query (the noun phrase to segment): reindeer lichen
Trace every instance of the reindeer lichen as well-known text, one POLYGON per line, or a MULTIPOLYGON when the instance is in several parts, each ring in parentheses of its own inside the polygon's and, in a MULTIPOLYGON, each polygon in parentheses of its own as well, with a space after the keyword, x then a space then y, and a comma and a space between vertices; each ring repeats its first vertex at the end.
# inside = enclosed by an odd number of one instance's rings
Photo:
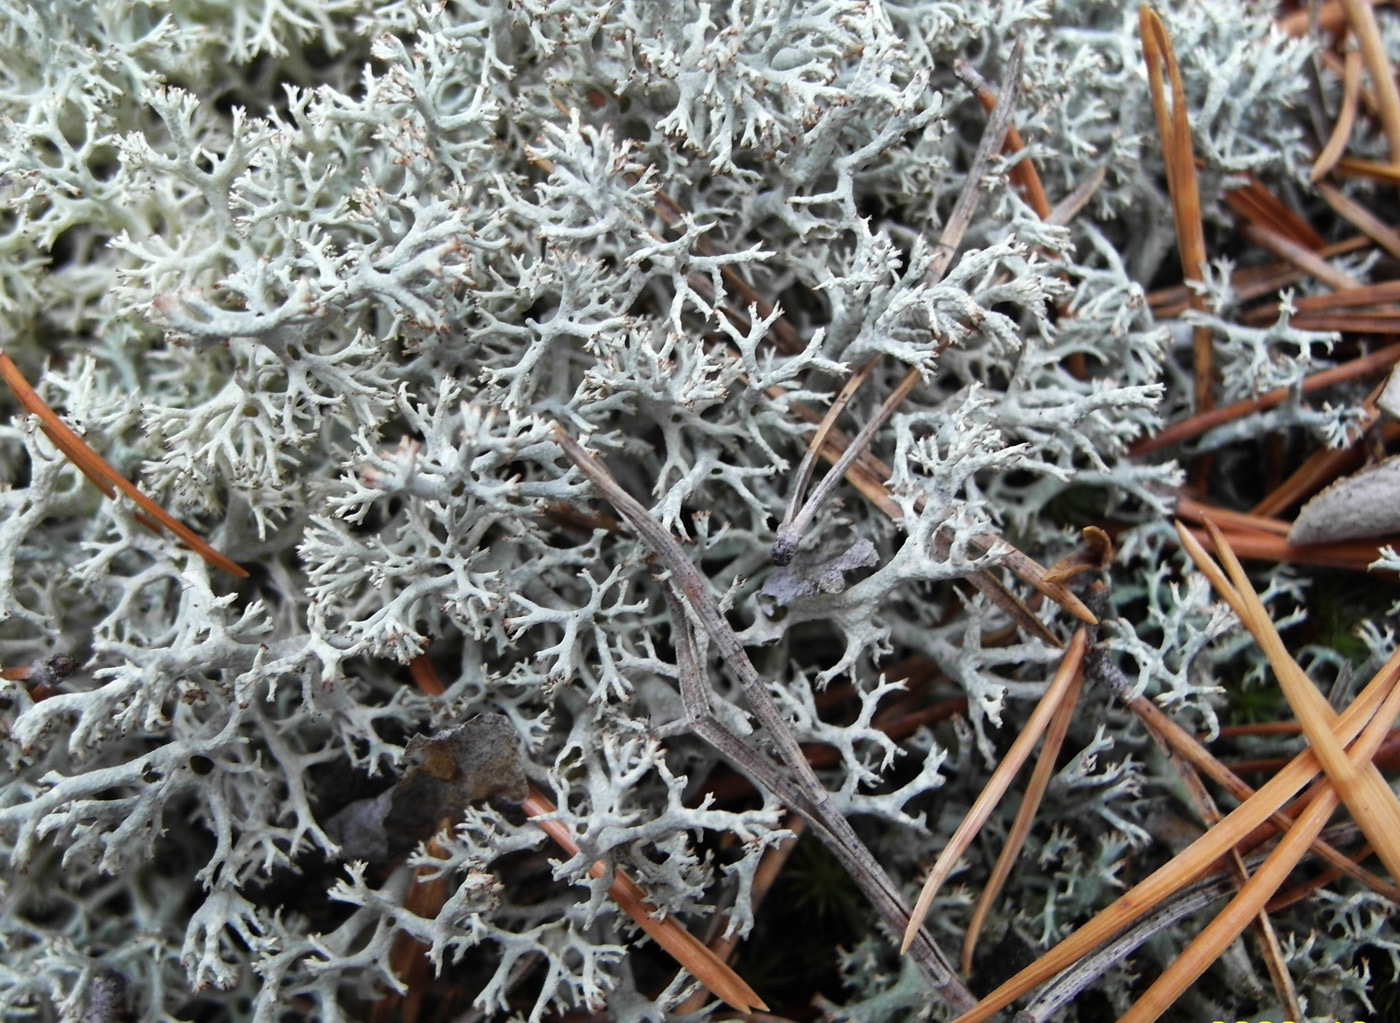
MULTIPOLYGON (((1109 623, 1106 639, 1137 683, 1208 728, 1216 725, 1214 667, 1245 657, 1202 586, 1169 580, 1160 516, 1181 476, 1173 463, 1129 459, 1128 446, 1189 402, 1177 332, 1151 318, 1145 292, 1175 243, 1136 33, 1136 4, 1105 2, 466 0, 0 1, 0 342, 49 403, 119 470, 252 573, 226 577, 97 492, 8 398, 0 428, 0 665, 35 670, 0 682, 0 857, 0 1015, 7 1019, 359 1019, 402 983, 389 952, 407 933, 486 1016, 531 1019, 605 1005, 615 1020, 665 1020, 691 984, 628 959, 637 936, 606 894, 616 870, 635 876, 657 908, 699 932, 716 916, 741 937, 756 923, 750 896, 762 856, 787 836, 780 800, 706 795, 720 758, 682 724, 676 632, 656 563, 561 452, 553 423, 580 437, 694 557, 797 739, 834 750, 820 777, 906 895, 980 786, 978 779, 1042 688, 1060 652, 1039 633, 983 642, 1013 620, 958 580, 1000 568, 1012 545, 1048 564, 1074 548, 1081 509, 1149 524, 1126 534, 1113 572, 1121 605, 1148 609, 1109 623), (518 811, 498 803, 469 806, 435 845, 379 864, 344 858, 333 817, 394 784, 410 742, 486 712, 504 715, 578 851, 561 856, 518 811), (1027 54, 1015 119, 1052 197, 1105 174, 1084 213, 1062 226, 1040 221, 994 164, 958 257, 936 282, 927 268, 986 116, 953 72, 964 57, 995 79, 1015 39, 1027 54), (852 369, 877 359, 848 415, 860 425, 911 368, 920 378, 871 448, 889 467, 887 508, 843 484, 818 513, 788 578, 768 555, 813 423, 852 369), (880 726, 912 660, 967 700, 966 720, 893 739, 880 726), (450 895, 432 918, 406 907, 415 868, 449 880, 450 895), (413 688, 407 666, 424 656, 448 679, 440 696, 413 688), (835 537, 849 556, 809 579, 835 537), (82 665, 65 679, 42 671, 57 655, 82 665)), ((1309 44, 1283 40, 1257 8, 1211 0, 1171 10, 1201 157, 1207 219, 1222 223, 1221 194, 1247 172, 1281 183, 1305 179, 1310 152, 1300 112, 1309 44)), ((1078 719, 1048 806, 1060 826, 1030 843, 1037 870, 996 926, 1051 941, 1117 883, 1124 850, 1145 839, 1145 744, 1100 700, 1078 719)), ((1326 357, 1328 338, 1290 327, 1242 328, 1230 320, 1228 287, 1211 274, 1212 310, 1189 317, 1217 333, 1229 399, 1297 383, 1326 357)), ((1296 935, 1290 952, 1342 1011, 1366 986, 1340 938, 1395 954, 1395 930, 1377 905, 1336 896, 1333 932, 1296 935)), ((850 1002, 832 1018, 915 1019, 933 997, 872 922, 871 936, 839 956, 850 1002)), ((1334 443, 1358 422, 1356 409, 1292 402, 1235 430, 1301 425, 1334 443)), ((766 739, 725 665, 704 664, 717 718, 761 748, 766 739)), ((957 939, 972 901, 958 888, 936 902, 934 938, 957 939)), ((1033 612, 1052 633, 1065 628, 1048 600, 1033 612)))

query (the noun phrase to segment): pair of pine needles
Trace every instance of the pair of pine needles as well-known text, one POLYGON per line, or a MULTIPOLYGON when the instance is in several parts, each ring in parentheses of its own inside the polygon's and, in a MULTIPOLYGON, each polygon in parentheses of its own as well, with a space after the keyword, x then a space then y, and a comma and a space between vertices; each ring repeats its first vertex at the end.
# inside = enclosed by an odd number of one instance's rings
MULTIPOLYGON (((1216 780, 1241 801, 1239 807, 1215 821, 1201 837, 1032 964, 994 990, 953 1023, 983 1021, 1036 986, 1094 953, 1095 949, 1230 858, 1241 882, 1233 898, 1142 995, 1118 1023, 1149 1023, 1167 1009, 1253 920, 1267 928, 1266 910, 1291 871, 1310 850, 1387 897, 1400 901, 1400 888, 1359 868, 1352 860, 1318 838, 1337 805, 1344 804, 1393 879, 1400 876, 1400 803, 1371 761, 1400 711, 1400 649, 1396 650, 1344 712, 1336 714, 1289 653, 1223 533, 1206 520, 1220 563, 1180 524, 1176 525, 1183 547, 1262 648, 1310 745, 1256 792, 1245 785, 1146 699, 1129 700, 1149 728, 1173 751, 1216 780), (1252 873, 1239 856, 1260 844, 1260 829, 1282 836, 1252 873), (1288 802, 1312 782, 1302 801, 1288 802)), ((1086 661, 1086 630, 1081 626, 1029 722, 934 865, 912 915, 906 936, 918 929, 933 897, 1003 794, 1042 733, 1051 728, 1016 822, 976 911, 963 952, 964 971, 970 966, 971 943, 1019 848, 1063 736, 1055 729, 1067 722, 1086 661)), ((1274 977, 1284 1000, 1293 1000, 1286 975, 1274 977)), ((1105 676, 1104 662, 1090 661, 1090 668, 1105 676)))

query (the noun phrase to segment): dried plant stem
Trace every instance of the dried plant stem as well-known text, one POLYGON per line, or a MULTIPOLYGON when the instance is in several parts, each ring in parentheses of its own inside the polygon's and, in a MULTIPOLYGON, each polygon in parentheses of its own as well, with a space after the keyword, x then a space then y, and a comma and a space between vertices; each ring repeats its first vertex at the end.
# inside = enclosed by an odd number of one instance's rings
MULTIPOLYGON (((1299 1017, 1303 1013, 1298 1004, 1296 990, 1287 969, 1281 947, 1266 910, 1261 908, 1253 921, 1260 952, 1263 957, 1280 1004, 1286 1016, 1299 1017)), ((1169 746, 1165 738, 1149 728, 1149 732, 1176 773, 1203 823, 1208 828, 1216 826, 1221 818, 1221 814, 1193 765, 1169 746)), ((1226 861, 1231 872, 1238 883, 1242 885, 1248 881, 1250 874, 1240 850, 1237 846, 1227 854, 1226 861)))
POLYGON ((1254 224, 1245 224, 1242 229, 1243 234, 1257 245, 1274 255, 1294 265, 1320 282, 1336 290, 1349 290, 1362 287, 1362 283, 1357 279, 1337 269, 1312 250, 1305 247, 1277 232, 1254 224))
MULTIPOLYGON (((556 424, 556 437, 568 456, 666 566, 685 606, 696 618, 738 680, 752 710, 792 777, 785 775, 761 753, 725 729, 708 711, 708 691, 699 682, 699 658, 692 652, 687 655, 697 668, 682 671, 682 693, 696 734, 715 747, 739 769, 806 817, 891 927, 902 931, 909 916, 898 890, 840 814, 804 756, 790 728, 721 611, 707 583, 673 537, 611 477, 605 467, 556 424)), ((960 1008, 975 1001, 929 936, 920 934, 915 955, 927 976, 949 1003, 960 1008)), ((683 657, 689 619, 682 614, 677 630, 678 657, 683 657)))
MULTIPOLYGON (((1041 220, 1048 221, 1052 211, 1034 163, 1029 157, 1020 159, 1010 170, 1012 182, 1020 188, 1027 203, 1041 220)), ((967 60, 957 60, 954 65, 954 71, 963 82, 974 94, 985 111, 990 115, 996 111, 997 94, 967 60)), ((1024 142, 1014 123, 1008 123, 1004 148, 1007 153, 1018 154, 1024 151, 1024 142)))
POLYGON ((1007 753, 935 862, 923 886, 904 934, 901 951, 907 950, 927 913, 933 899, 960 857, 995 808, 1055 714, 1078 678, 1088 641, 1086 629, 1081 625, 1063 656, 1059 668, 1036 707, 1007 753))

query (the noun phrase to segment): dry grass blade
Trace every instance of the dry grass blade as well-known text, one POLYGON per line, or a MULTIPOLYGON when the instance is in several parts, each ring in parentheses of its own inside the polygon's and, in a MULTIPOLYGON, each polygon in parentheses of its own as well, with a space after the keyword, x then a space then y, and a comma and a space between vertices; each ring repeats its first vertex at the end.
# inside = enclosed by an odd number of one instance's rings
POLYGON ((1052 717, 1025 792, 998 858, 981 893, 964 937, 959 965, 965 974, 971 974, 973 953, 985 919, 998 897, 1022 848, 1054 770, 1055 763, 1076 707, 1083 680, 1083 672, 1076 672, 1052 717))
MULTIPOLYGON (((1199 281, 1206 256, 1197 180, 1183 85, 1169 37, 1159 16, 1148 5, 1142 4, 1139 16, 1140 31, 1154 113, 1165 162, 1183 276, 1187 281, 1199 281), (1164 68, 1171 88, 1171 107, 1168 111, 1162 76, 1164 68)), ((1213 407, 1214 364, 1209 328, 1197 327, 1193 331, 1195 409, 1199 414, 1213 407)), ((1203 297, 1192 294, 1191 305, 1195 308, 1203 307, 1203 297)))
POLYGON ((1324 766, 1327 776, 1393 878, 1400 878, 1400 803, 1368 757, 1362 766, 1353 765, 1332 731, 1337 715, 1287 651, 1277 631, 1224 536, 1207 520, 1206 524, 1246 611, 1245 622, 1254 622, 1251 631, 1270 662, 1287 699, 1310 744, 1324 766))
MULTIPOLYGON (((1040 983, 1068 967, 1176 891, 1205 873, 1229 850, 1249 836, 1251 832, 1312 779, 1321 767, 1311 749, 1299 754, 1249 798, 1169 862, 1158 869, 1037 960, 991 992, 972 1009, 957 1017, 952 1023, 980 1023, 1040 983)), ((1335 731, 1337 742, 1348 743, 1358 735, 1389 693, 1394 680, 1378 673, 1340 716, 1335 731)))
MULTIPOLYGON (((639 926, 709 990, 737 1011, 747 1013, 755 1008, 767 1010, 768 1006, 741 978, 708 948, 671 918, 658 919, 656 907, 647 902, 643 889, 618 869, 609 890, 610 895, 639 926)), ((579 851, 566 826, 557 820, 535 819, 535 823, 572 856, 579 851)), ((542 794, 532 786, 522 808, 534 819, 555 813, 556 807, 542 794)), ((590 866, 590 875, 600 878, 606 871, 606 864, 600 861, 590 866)))
POLYGON ((901 951, 906 951, 920 928, 934 897, 962 854, 995 808, 1079 675, 1087 645, 1087 632, 1082 626, 1076 633, 1062 658, 1059 668, 1036 707, 1007 753, 935 862, 915 904, 902 942, 901 951))
MULTIPOLYGON (((1241 416, 1273 407, 1284 401, 1290 393, 1288 388, 1278 388, 1255 398, 1243 400, 1183 419, 1132 446, 1129 450, 1130 455, 1139 456, 1190 438, 1241 416)), ((1301 389, 1304 394, 1347 380, 1359 378, 1390 367, 1400 361, 1400 344, 1394 344, 1367 355, 1307 376, 1302 380, 1301 389)), ((1257 514, 1270 514, 1255 508, 1257 514)))
MULTIPOLYGON (((1227 906, 1166 969, 1118 1023, 1152 1023, 1221 955, 1225 948, 1262 909, 1307 850, 1337 807, 1341 787, 1329 787, 1321 792, 1227 906)), ((1342 754, 1350 773, 1358 776, 1375 769, 1370 762, 1400 710, 1400 687, 1392 682, 1384 702, 1350 752, 1342 754)), ((1252 590, 1245 581, 1237 579, 1247 602, 1252 590)), ((1331 731, 1327 730, 1326 739, 1336 742, 1331 731)))
POLYGON ((173 533, 190 548, 212 565, 238 577, 248 577, 248 572, 214 549, 188 527, 177 520, 122 476, 61 420, 28 383, 7 354, 0 350, 0 376, 10 387, 24 409, 39 418, 45 432, 64 454, 109 497, 115 497, 113 487, 129 496, 149 517, 137 515, 143 524, 153 527, 157 522, 173 533))
POLYGON ((1382 221, 1368 210, 1333 187, 1324 183, 1319 183, 1316 188, 1318 192, 1335 212, 1351 223, 1365 235, 1387 250, 1393 256, 1400 259, 1400 233, 1382 221))
POLYGON ((1316 159, 1310 173, 1310 180, 1316 182, 1333 169, 1344 153, 1353 129, 1360 92, 1362 60, 1359 50, 1351 50, 1346 54, 1343 78, 1343 97, 1334 129, 1328 141, 1316 159))

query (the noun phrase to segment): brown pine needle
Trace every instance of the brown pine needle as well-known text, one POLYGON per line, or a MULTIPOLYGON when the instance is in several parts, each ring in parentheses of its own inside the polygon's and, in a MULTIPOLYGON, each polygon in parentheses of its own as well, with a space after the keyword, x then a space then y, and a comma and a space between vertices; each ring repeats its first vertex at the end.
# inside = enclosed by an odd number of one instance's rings
MULTIPOLYGON (((1023 198, 1041 220, 1048 220, 1052 211, 1037 170, 1033 162, 1027 157, 1016 162, 1011 168, 1009 174, 1012 183, 1021 190, 1023 198)), ((973 91, 986 113, 990 114, 994 112, 997 100, 996 93, 973 67, 967 61, 958 61, 955 65, 955 71, 963 82, 973 91)), ((1003 150, 1005 154, 1013 155, 1023 152, 1025 145, 1014 123, 1008 126, 1003 150)))
MULTIPOLYGON (((1187 417, 1140 441, 1129 449, 1129 455, 1139 456, 1187 439, 1244 415, 1274 407, 1286 399, 1290 393, 1288 388, 1277 388, 1255 398, 1247 399, 1187 417)), ((1400 361, 1400 344, 1394 344, 1367 355, 1304 377, 1301 386, 1302 393, 1306 394, 1342 381, 1359 378, 1388 368, 1400 361)))
MULTIPOLYGON (((1311 748, 1300 753, 1248 799, 1169 862, 1165 864, 1029 966, 991 992, 972 1009, 957 1017, 952 1023, 980 1023, 1041 982, 1069 966, 1177 890, 1207 872, 1226 853, 1311 780, 1321 767, 1311 748)), ((1340 716, 1334 733, 1339 743, 1351 743, 1393 688, 1394 678, 1378 673, 1340 716)))
MULTIPOLYGON (((1140 32, 1156 124, 1164 157, 1183 276, 1187 281, 1202 281, 1202 267, 1207 257, 1204 240, 1198 187, 1183 84, 1168 34, 1159 16, 1146 4, 1142 4, 1139 14, 1140 32), (1168 111, 1162 76, 1165 69, 1171 92, 1171 107, 1168 111)), ((1214 365, 1210 329, 1197 326, 1193 331, 1195 409, 1198 414, 1207 411, 1213 406, 1214 365)), ((1193 308, 1204 308, 1204 297, 1193 293, 1190 303, 1193 308)))
POLYGON ((24 409, 39 418, 45 432, 60 450, 109 497, 115 497, 113 488, 120 490, 137 503, 149 518, 138 515, 143 524, 151 525, 153 519, 181 539, 188 547, 214 566, 239 577, 248 577, 248 572, 215 550, 188 527, 177 520, 122 476, 80 437, 66 425, 28 383, 8 355, 0 349, 0 376, 9 386, 24 409))
POLYGON ((995 808, 1079 675, 1087 645, 1087 632, 1081 625, 1067 648, 1056 673, 1022 730, 934 864, 916 902, 902 941, 901 952, 905 952, 914 940, 935 896, 965 850, 995 808))
POLYGON ((1238 512, 1205 504, 1181 493, 1177 500, 1175 511, 1178 517, 1201 524, 1207 515, 1218 524, 1240 532, 1259 532, 1286 537, 1290 529, 1290 524, 1282 520, 1255 514, 1238 512))
POLYGON ((1332 208, 1336 212, 1363 233, 1396 257, 1400 259, 1400 232, 1381 220, 1364 207, 1331 186, 1320 182, 1317 186, 1317 191, 1332 208))
POLYGON ((870 359, 851 376, 831 404, 809 441, 808 448, 796 472, 787 510, 781 528, 789 525, 802 503, 818 457, 837 419, 855 393, 879 361, 879 355, 870 359))
MULTIPOLYGON (((670 917, 657 919, 657 908, 646 901, 645 893, 637 883, 619 869, 614 871, 614 879, 608 892, 622 909, 654 940, 711 992, 737 1011, 747 1013, 755 1008, 765 1010, 769 1007, 740 977, 708 948, 670 917)), ((557 808, 532 785, 522 807, 546 833, 570 855, 578 853, 578 847, 562 821, 539 819, 555 812, 557 808)), ((602 860, 590 866, 590 875, 601 878, 608 868, 602 860)))
MULTIPOLYGON (((1330 787, 1321 792, 1227 906, 1166 969, 1118 1023, 1153 1023, 1223 952, 1225 948, 1262 909, 1296 865, 1336 808, 1343 788, 1330 787)), ((1348 754, 1343 754, 1348 774, 1359 776, 1375 769, 1370 762, 1400 710, 1400 687, 1392 683, 1383 704, 1348 754)), ((1236 579, 1248 603, 1252 589, 1242 577, 1236 579)), ((1329 743, 1337 742, 1330 728, 1321 732, 1329 743)), ((1366 831, 1366 824, 1358 817, 1357 821, 1366 831)))
POLYGON ((1252 224, 1242 226, 1242 233, 1253 242, 1272 254, 1294 265, 1320 282, 1335 290, 1350 290, 1363 286, 1359 280, 1333 267, 1326 259, 1315 252, 1272 230, 1252 224))
POLYGON ((1345 57, 1343 80, 1343 96, 1336 123, 1327 143, 1316 159, 1310 173, 1310 180, 1316 182, 1332 170, 1343 155, 1352 133, 1360 94, 1362 59, 1359 50, 1350 50, 1345 57))
POLYGON ((1400 878, 1400 803, 1368 756, 1360 767, 1353 765, 1332 731, 1338 716, 1288 651, 1225 537, 1208 519, 1205 525, 1244 605, 1246 622, 1253 621, 1251 631, 1268 658, 1288 702, 1332 784, 1393 878, 1400 878))
POLYGON ((1339 0, 1359 45, 1375 96, 1378 116, 1390 148, 1391 167, 1400 169, 1400 88, 1397 88, 1394 69, 1391 65, 1373 8, 1367 0, 1339 0))
POLYGON ((964 937, 961 953, 960 967, 965 975, 970 975, 976 943, 987 915, 995 903, 1023 846, 1054 770, 1054 765, 1076 708, 1084 673, 1076 672, 1069 687, 1055 710, 1025 792, 996 863, 981 893, 964 937))
POLYGON ((1271 231, 1311 250, 1321 250, 1327 241, 1305 220, 1288 206, 1252 174, 1247 174, 1247 185, 1224 192, 1223 198, 1228 207, 1249 223, 1271 231))
MULTIPOLYGON (((1254 795, 1255 790, 1241 779, 1236 771, 1224 764, 1149 699, 1126 692, 1116 692, 1118 696, 1142 719, 1147 727, 1160 736, 1184 760, 1219 784, 1236 799, 1242 802, 1254 795)), ((1319 839, 1312 846, 1312 850, 1334 867, 1383 896, 1400 904, 1400 887, 1358 866, 1353 859, 1319 839)), ((1400 646, 1377 674, 1386 686, 1400 678, 1400 646)), ((1267 818, 1267 824, 1279 832, 1287 831, 1295 821, 1283 811, 1276 811, 1267 818)))
MULTIPOLYGON (((783 821, 782 828, 793 833, 764 853, 754 874, 750 889, 750 905, 755 913, 774 884, 807 826, 805 819, 792 812, 783 821)), ((724 964, 729 962, 740 941, 738 934, 725 935, 719 932, 710 942, 708 947, 724 964)), ((684 1015, 698 1011, 704 1007, 708 997, 704 991, 697 990, 671 1011, 676 1015, 684 1015)))

